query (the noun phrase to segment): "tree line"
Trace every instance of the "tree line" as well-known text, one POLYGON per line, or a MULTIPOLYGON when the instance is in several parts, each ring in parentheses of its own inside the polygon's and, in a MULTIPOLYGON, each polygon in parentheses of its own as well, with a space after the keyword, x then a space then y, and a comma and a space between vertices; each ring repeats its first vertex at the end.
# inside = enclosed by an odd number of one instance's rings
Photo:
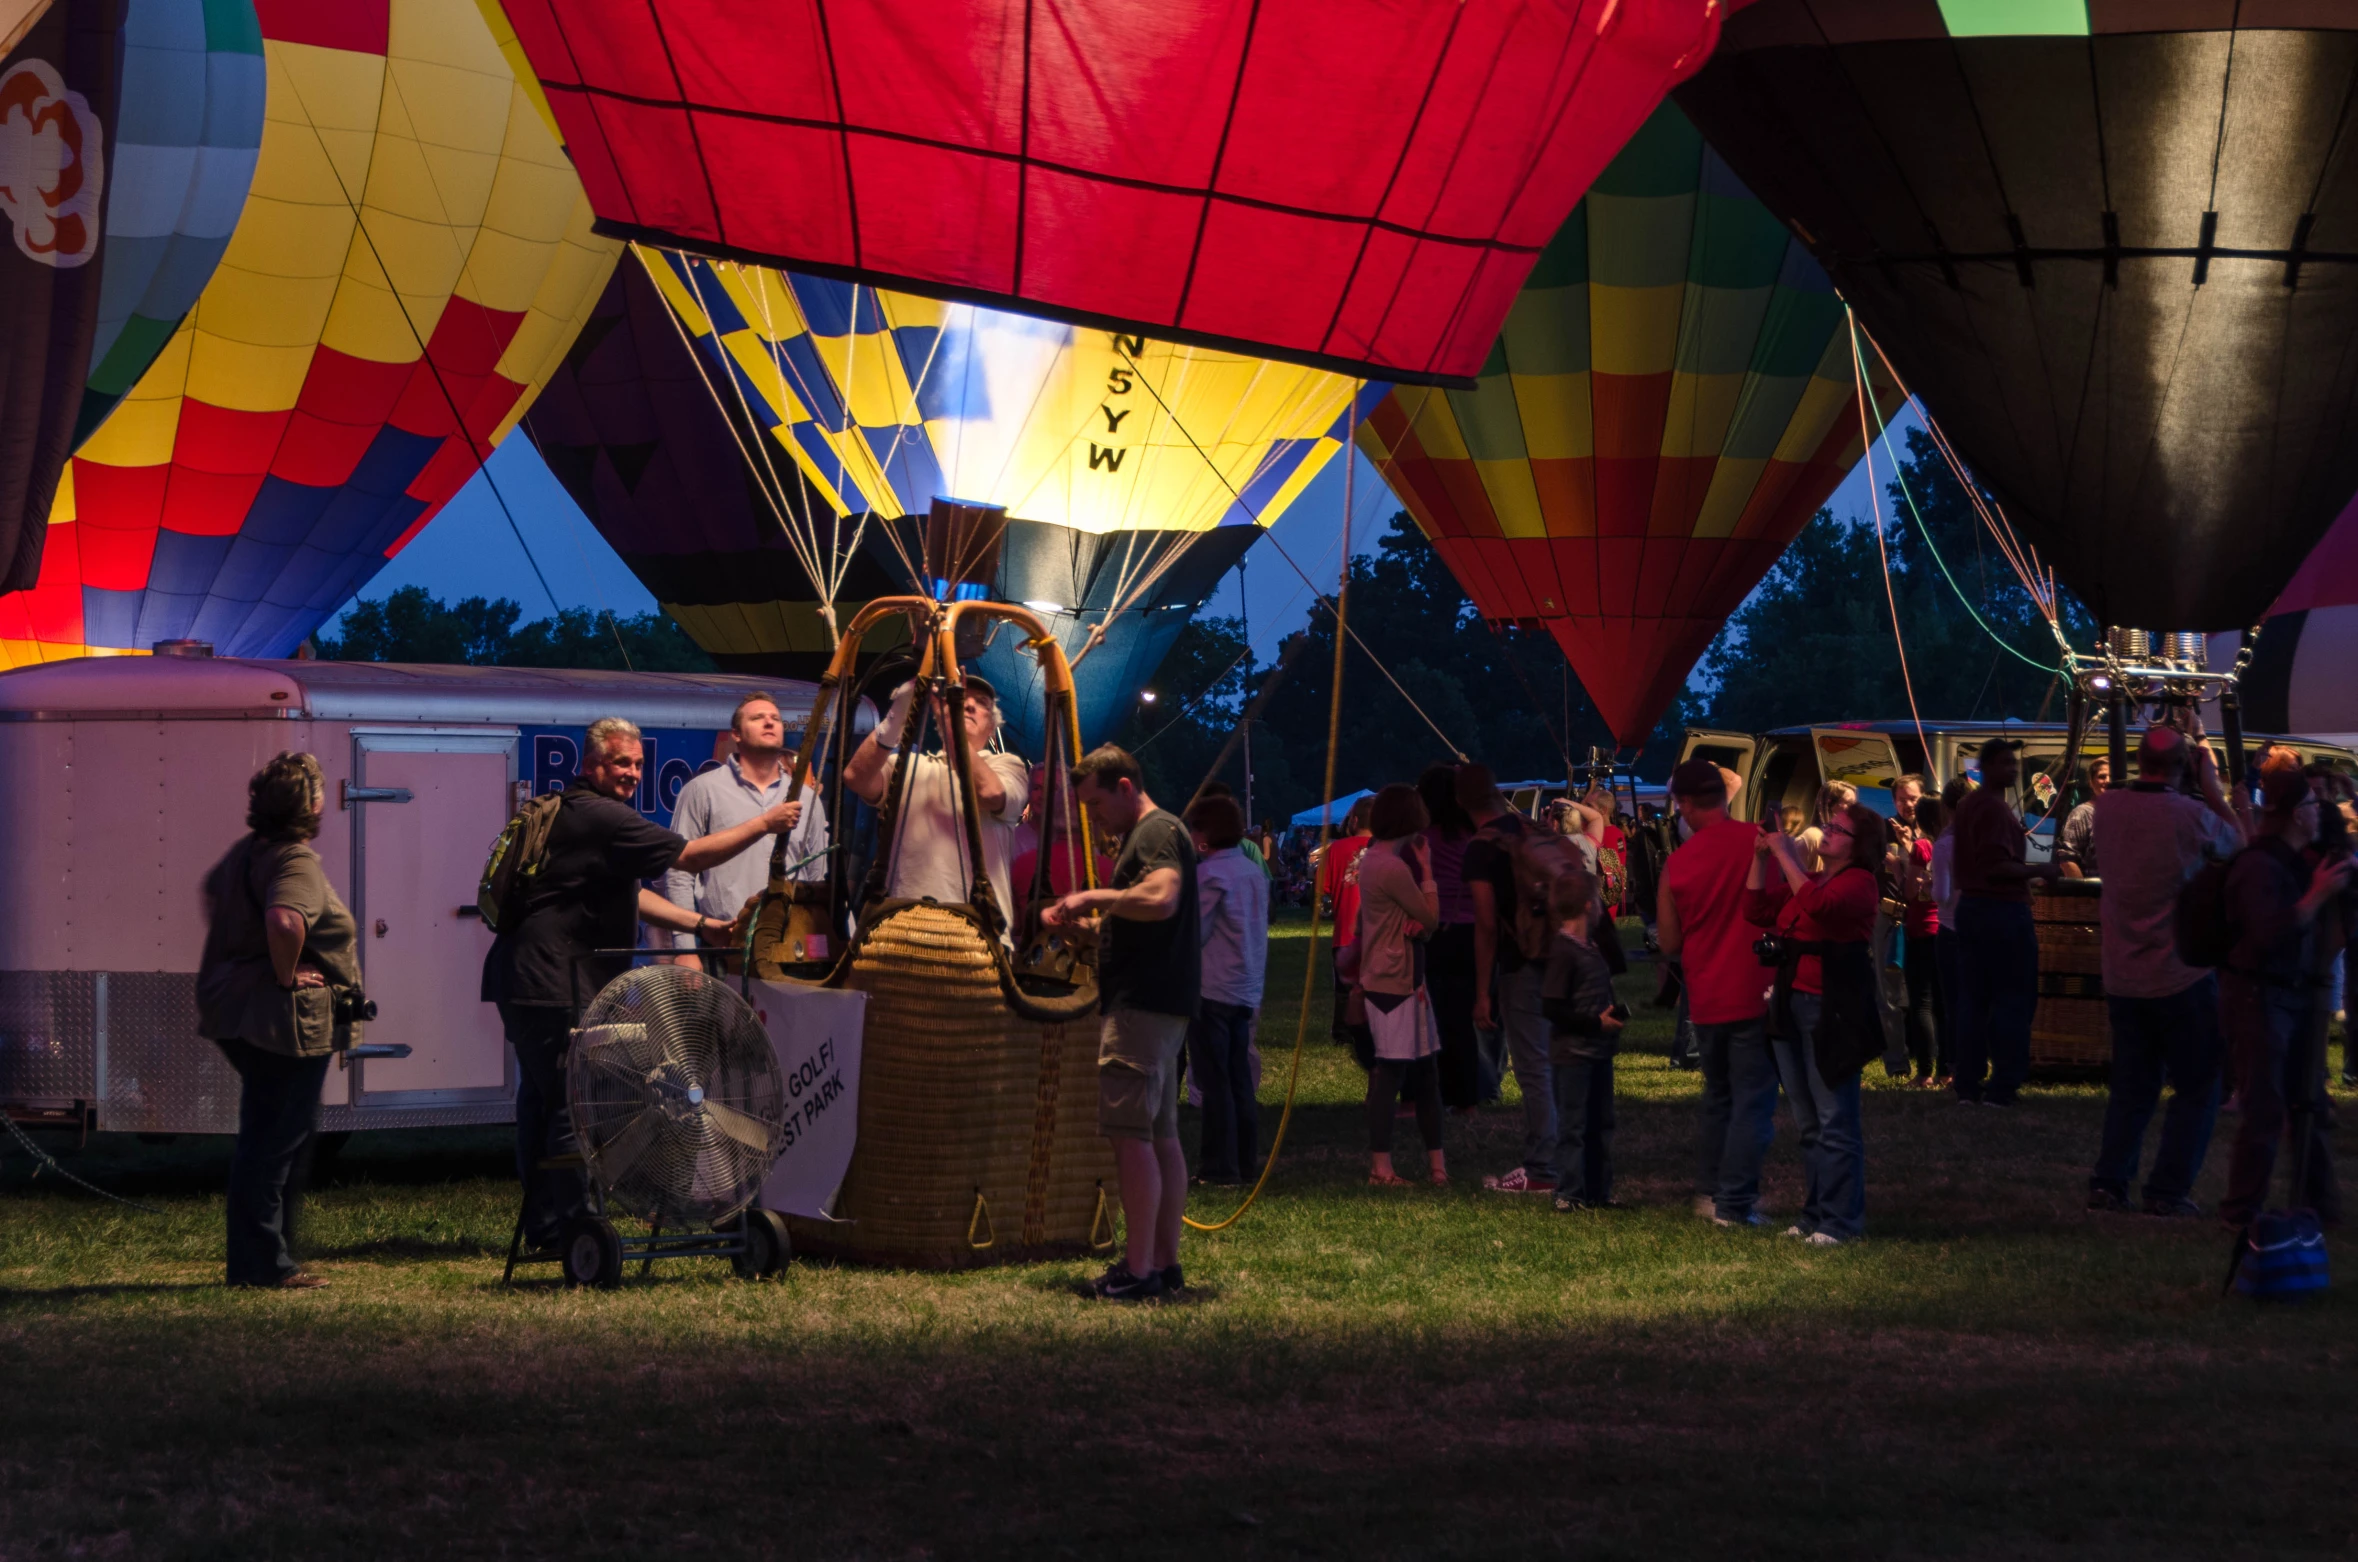
MULTIPOLYGON (((2063 692, 2054 637, 1926 435, 1912 429, 1885 508, 1882 546, 1870 522, 1821 509, 1727 625, 1641 751, 1637 767, 1650 780, 1666 776, 1688 725, 1754 732, 1810 722, 1905 717, 1911 682, 1917 709, 1928 719, 2062 718, 2063 692), (1894 606, 1906 652, 1906 681, 1892 632, 1894 606)), ((1504 780, 1559 776, 1613 738, 1548 634, 1485 624, 1405 511, 1394 515, 1374 550, 1352 558, 1342 697, 1334 739, 1336 794, 1414 778, 1425 765, 1462 756, 1486 763, 1504 780)), ((1133 704, 1120 731, 1104 735, 1139 754, 1155 796, 1175 807, 1215 774, 1242 795, 1249 738, 1253 812, 1278 821, 1316 805, 1326 765, 1336 637, 1330 597, 1264 661, 1250 657, 1237 618, 1201 615, 1187 626, 1152 683, 1157 699, 1133 704)), ((607 668, 643 670, 710 672, 715 664, 659 612, 618 619, 576 608, 525 623, 514 600, 472 597, 447 605, 414 585, 347 609, 338 635, 318 639, 319 654, 335 659, 607 668)), ((2093 638, 2092 619, 2067 597, 2063 620, 2076 645, 2093 638)))

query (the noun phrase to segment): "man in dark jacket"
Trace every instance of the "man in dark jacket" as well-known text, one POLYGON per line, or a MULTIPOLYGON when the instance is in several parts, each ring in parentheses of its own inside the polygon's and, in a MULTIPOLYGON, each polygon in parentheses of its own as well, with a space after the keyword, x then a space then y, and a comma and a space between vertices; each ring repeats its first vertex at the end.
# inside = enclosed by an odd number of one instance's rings
POLYGON ((2266 774, 2254 842, 2233 860, 2227 882, 2228 910, 2238 938, 2221 976, 2222 1007, 2229 1039, 2229 1069, 2243 1102, 2220 1216, 2230 1227, 2245 1227, 2266 1203, 2279 1140, 2289 1132, 2308 1137, 2306 1187, 2293 1189, 2290 1202, 2332 1220, 2340 1214, 2331 1158, 2323 1136, 2313 1131, 2320 1105, 2321 1063, 2311 1050, 2311 1009, 2325 997, 2318 973, 2316 922, 2320 911, 2339 902, 2349 881, 2351 862, 2346 850, 2312 867, 2304 853, 2318 835, 2318 804, 2299 769, 2283 766, 2266 774))
POLYGON ((555 1244, 566 1222, 586 1207, 585 1184, 580 1170, 542 1171, 541 1162, 579 1152, 566 1107, 565 1056, 576 1019, 601 987, 628 966, 628 957, 593 957, 591 951, 635 946, 639 921, 708 938, 728 936, 731 924, 675 905, 643 884, 675 867, 691 875, 727 861, 765 836, 790 831, 801 815, 800 801, 779 803, 737 825, 691 842, 647 819, 634 804, 644 766, 641 733, 631 722, 609 716, 587 728, 583 769, 566 791, 520 916, 502 930, 484 961, 480 997, 498 1005, 505 1035, 518 1056, 517 1169, 525 1190, 525 1240, 536 1250, 555 1244))

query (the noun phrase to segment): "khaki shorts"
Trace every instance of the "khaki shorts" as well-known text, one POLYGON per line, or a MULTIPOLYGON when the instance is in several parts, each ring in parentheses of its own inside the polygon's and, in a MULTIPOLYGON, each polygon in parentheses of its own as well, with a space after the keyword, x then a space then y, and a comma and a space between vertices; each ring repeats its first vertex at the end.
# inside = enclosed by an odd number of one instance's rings
POLYGON ((1185 1017, 1135 1009, 1114 1009, 1101 1017, 1099 1067, 1099 1126, 1102 1136, 1150 1141, 1178 1138, 1179 1061, 1190 1024, 1185 1017))

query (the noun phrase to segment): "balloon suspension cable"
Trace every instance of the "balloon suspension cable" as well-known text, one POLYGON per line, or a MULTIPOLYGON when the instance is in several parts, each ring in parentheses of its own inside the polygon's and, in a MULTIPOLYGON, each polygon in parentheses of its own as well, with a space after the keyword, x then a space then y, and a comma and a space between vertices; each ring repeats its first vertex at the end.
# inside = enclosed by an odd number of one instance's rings
POLYGON ((1988 498, 1962 461, 1928 406, 1914 397, 1872 334, 1861 331, 1852 317, 1855 359, 1859 336, 1864 339, 1903 398, 1914 401, 1931 440, 2011 570, 2048 625, 2064 661, 2060 667, 2041 663, 2012 646, 1990 626, 1961 589, 1923 520, 1878 409, 1875 413, 1879 436, 1893 462, 1894 475, 1922 536, 1953 593, 1984 633, 2008 653, 2043 671, 2071 673, 2079 660, 2061 626, 2058 594, 2053 572, 2042 566, 2035 549, 2020 539, 1998 503, 1988 498))
MULTIPOLYGON (((1260 521, 1259 513, 1211 459, 1143 373, 1140 378, 1176 427, 1204 460, 1272 546, 1314 594, 1314 607, 1321 607, 1336 621, 1338 645, 1345 637, 1360 650, 1459 763, 1469 759, 1465 752, 1450 738, 1349 625, 1341 606, 1340 593, 1332 603, 1317 593, 1316 584, 1275 535, 1273 529, 1260 521)), ((1352 479, 1355 470, 1358 382, 1354 381, 1353 395, 1346 422, 1351 433, 1344 443, 1346 501, 1343 532, 1346 541, 1340 575, 1347 582, 1350 570, 1349 535, 1351 527, 1352 479)))
MULTIPOLYGON (((1237 1209, 1214 1223, 1183 1216, 1186 1226, 1199 1231, 1216 1232, 1234 1225, 1254 1205, 1272 1176, 1294 1112, 1318 966, 1321 905, 1316 893, 1311 895, 1303 980, 1285 1101, 1259 1176, 1237 1209)), ((1321 863, 1334 838, 1333 798, 1339 748, 1339 733, 1345 667, 1351 556, 1352 466, 1346 466, 1345 489, 1338 586, 1333 609, 1338 628, 1333 658, 1319 841, 1313 860, 1321 863)), ((1354 381, 1347 425, 1355 437, 1358 382, 1354 381)), ((1351 440, 1345 441, 1346 453, 1354 447, 1351 440)))
POLYGON ((1894 589, 1878 490, 1873 467, 1873 441, 1867 430, 1873 398, 1860 349, 1858 327, 1846 304, 1856 397, 1858 403, 1868 489, 1884 586, 1903 682, 1921 751, 1930 765, 1933 750, 1926 736, 1914 691, 1894 589))
MULTIPOLYGON (((746 469, 757 474, 757 486, 796 559, 820 594, 824 610, 832 607, 832 593, 817 559, 816 527, 808 513, 806 497, 803 518, 808 535, 795 531, 784 500, 785 480, 778 471, 737 373, 727 375, 746 429, 753 429, 759 456, 746 443, 744 433, 713 381, 713 370, 667 298, 663 309, 738 449, 746 469)), ((718 327, 698 274, 699 260, 676 250, 661 252, 676 262, 675 272, 681 274, 703 317, 705 328, 718 345, 718 327)), ((640 245, 629 246, 643 268, 652 269, 640 245)), ((840 639, 829 610, 830 650, 840 639)))
MULTIPOLYGON (((366 245, 405 324, 419 348, 419 362, 424 365, 451 416, 455 436, 464 442, 479 474, 484 478, 537 580, 559 617, 564 612, 498 483, 488 468, 488 444, 480 449, 439 364, 434 361, 431 350, 364 217, 362 204, 349 187, 292 73, 284 78, 354 219, 354 228, 366 245)), ((627 670, 636 670, 629 653, 584 552, 583 565, 627 670)), ((456 243, 456 228, 427 160, 427 183, 441 209, 445 227, 456 243)), ((402 101, 402 110, 412 126, 429 122, 411 112, 396 73, 387 71, 387 87, 402 101)), ((470 250, 460 254, 461 275, 471 272, 472 254, 470 250)), ((579 537, 567 532, 579 552, 579 537)))

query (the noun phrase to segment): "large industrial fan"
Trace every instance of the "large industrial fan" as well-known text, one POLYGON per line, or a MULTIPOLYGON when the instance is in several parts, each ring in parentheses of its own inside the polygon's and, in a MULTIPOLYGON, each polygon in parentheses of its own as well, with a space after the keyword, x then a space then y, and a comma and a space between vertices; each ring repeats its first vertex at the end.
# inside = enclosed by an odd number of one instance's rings
POLYGON ((555 1254, 569 1283, 612 1287, 629 1261, 699 1256, 728 1257, 746 1279, 775 1274, 791 1255, 784 1221, 754 1202, 783 1144, 788 1091, 769 1038, 751 1007, 722 980, 671 965, 626 971, 598 994, 575 1031, 567 1065, 567 1102, 593 1192, 592 1210, 568 1224, 555 1254), (615 1210, 636 1217, 648 1227, 646 1235, 622 1236, 609 1214, 615 1210))

